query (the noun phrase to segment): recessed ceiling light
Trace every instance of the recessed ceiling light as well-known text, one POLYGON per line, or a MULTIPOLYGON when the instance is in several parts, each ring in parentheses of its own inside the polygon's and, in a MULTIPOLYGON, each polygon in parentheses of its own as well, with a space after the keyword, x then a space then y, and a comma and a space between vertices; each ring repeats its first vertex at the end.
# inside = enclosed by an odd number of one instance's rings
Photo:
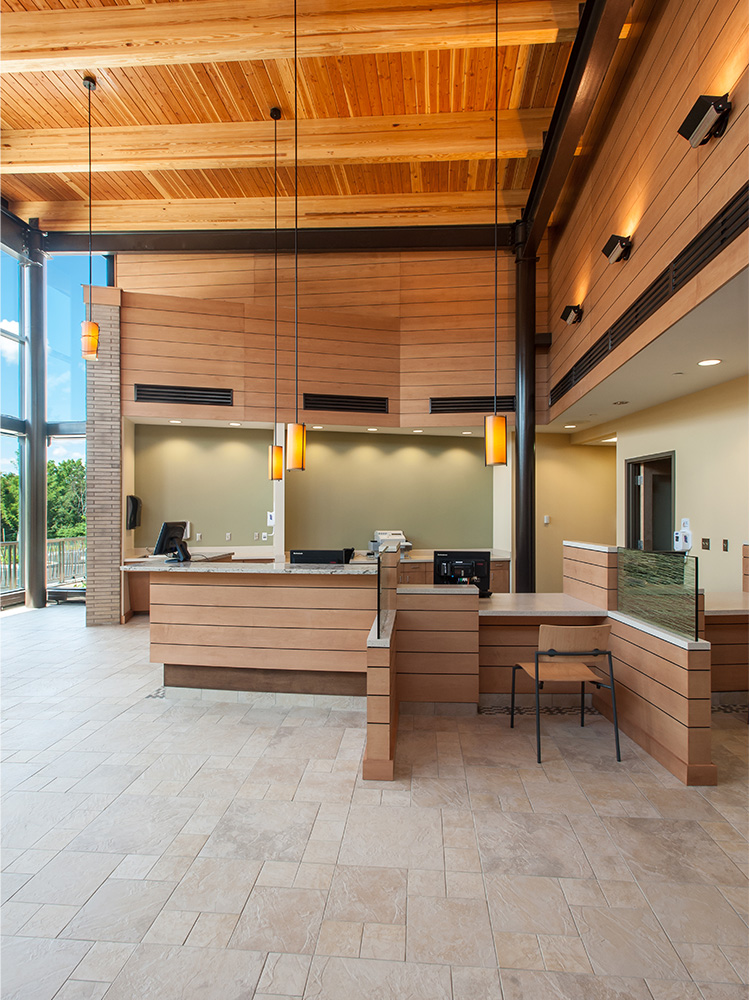
POLYGON ((615 443, 617 442, 617 438, 618 437, 615 436, 604 439, 602 439, 602 443, 615 443))
POLYGON ((182 422, 181 420, 173 419, 169 420, 170 425, 171 424, 181 424, 182 422))
POLYGON ((717 365, 721 363, 721 359, 706 359, 708 360, 703 360, 697 363, 700 366, 705 366, 703 367, 713 366, 717 365))
POLYGON ((576 427, 576 425, 569 424, 571 425, 564 425, 564 429, 575 429, 576 427))
POLYGON ((464 431, 463 430, 462 435, 472 435, 473 432, 471 431, 464 431))
POLYGON ((423 433, 423 430, 420 429, 416 429, 412 431, 414 432, 412 433, 419 434, 423 433))
POLYGON ((323 425, 312 425, 312 429, 323 429, 323 425))
POLYGON ((613 402, 613 405, 618 405, 616 406, 624 405, 628 405, 630 401, 624 400, 621 400, 613 402))
POLYGON ((379 429, 375 427, 370 427, 366 429, 370 432, 375 432, 379 429))
POLYGON ((229 422, 229 426, 234 427, 240 427, 241 425, 241 423, 237 422, 229 422))

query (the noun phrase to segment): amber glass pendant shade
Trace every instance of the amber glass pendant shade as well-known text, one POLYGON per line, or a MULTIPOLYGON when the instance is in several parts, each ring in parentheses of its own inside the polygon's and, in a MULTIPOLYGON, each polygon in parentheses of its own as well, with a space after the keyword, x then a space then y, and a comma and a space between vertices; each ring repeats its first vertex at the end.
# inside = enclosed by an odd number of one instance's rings
POLYGON ((283 476, 283 448, 279 445, 271 445, 269 448, 269 481, 282 480, 283 476))
POLYGON ((484 432, 485 448, 485 466, 507 465, 507 431, 506 416, 496 415, 485 416, 485 428, 484 432))
POLYGON ((287 425, 286 448, 286 470, 304 470, 306 457, 306 425, 301 423, 291 423, 287 425))
POLYGON ((96 360, 98 357, 99 335, 99 326, 96 322, 90 321, 83 321, 81 325, 81 352, 83 360, 96 360))

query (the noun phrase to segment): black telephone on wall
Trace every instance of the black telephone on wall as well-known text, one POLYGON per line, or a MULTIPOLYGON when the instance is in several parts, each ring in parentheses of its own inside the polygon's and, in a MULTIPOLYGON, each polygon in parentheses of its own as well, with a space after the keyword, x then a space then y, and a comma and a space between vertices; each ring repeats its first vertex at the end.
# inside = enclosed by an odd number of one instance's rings
POLYGON ((142 499, 134 495, 128 495, 126 499, 126 529, 130 530, 140 526, 141 522, 142 499))

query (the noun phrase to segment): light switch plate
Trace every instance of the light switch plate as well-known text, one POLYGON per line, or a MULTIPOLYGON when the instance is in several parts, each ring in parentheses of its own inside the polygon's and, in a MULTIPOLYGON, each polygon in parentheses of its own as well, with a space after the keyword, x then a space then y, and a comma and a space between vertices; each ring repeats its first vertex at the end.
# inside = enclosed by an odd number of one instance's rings
POLYGON ((710 548, 710 539, 708 538, 702 538, 702 549, 705 550, 709 550, 710 548))

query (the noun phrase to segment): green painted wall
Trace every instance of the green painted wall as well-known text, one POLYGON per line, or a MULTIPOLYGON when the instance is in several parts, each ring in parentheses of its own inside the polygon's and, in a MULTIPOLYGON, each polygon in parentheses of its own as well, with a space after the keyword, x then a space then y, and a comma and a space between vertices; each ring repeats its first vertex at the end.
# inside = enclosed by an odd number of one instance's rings
MULTIPOLYGON (((412 435, 349 434, 309 431, 307 471, 286 474, 286 547, 321 548, 351 546, 364 549, 376 528, 401 528, 416 548, 492 546, 492 472, 484 467, 482 440, 422 436, 417 443, 412 435)), ((253 540, 253 531, 265 531, 266 511, 272 507, 272 489, 267 477, 267 453, 271 430, 135 425, 135 491, 143 500, 142 525, 135 533, 135 547, 154 545, 163 520, 190 520, 203 537, 199 545, 225 547, 225 532, 231 532, 233 546, 263 544, 253 540)))
POLYGON ((416 548, 492 546, 492 472, 484 466, 483 441, 442 437, 403 435, 345 434, 309 431, 307 471, 288 473, 286 493, 286 547, 344 547, 365 548, 375 529, 402 529, 416 548))
POLYGON ((155 545, 161 523, 166 520, 189 520, 193 522, 193 541, 197 530, 203 534, 200 546, 226 547, 225 532, 232 532, 232 545, 254 545, 263 544, 253 540, 253 531, 266 531, 266 511, 272 507, 272 489, 267 470, 267 451, 272 431, 231 428, 135 425, 135 492, 143 501, 141 527, 135 531, 135 547, 155 545))

